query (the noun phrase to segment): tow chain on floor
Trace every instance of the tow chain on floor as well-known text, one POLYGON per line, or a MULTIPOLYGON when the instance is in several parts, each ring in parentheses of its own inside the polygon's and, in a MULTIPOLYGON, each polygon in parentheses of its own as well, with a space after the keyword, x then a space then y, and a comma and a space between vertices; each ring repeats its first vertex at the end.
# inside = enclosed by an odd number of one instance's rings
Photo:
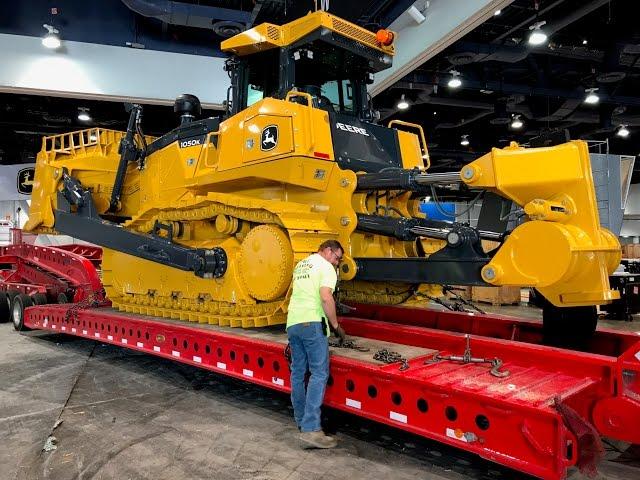
POLYGON ((373 359, 384 363, 389 364, 400 362, 401 364, 399 368, 400 371, 406 371, 409 367, 408 360, 401 355, 400 353, 383 348, 374 354, 373 359))
POLYGON ((465 334, 466 344, 465 351, 462 356, 458 355, 449 355, 443 356, 438 353, 434 354, 431 359, 425 360, 424 364, 430 364, 437 363, 441 361, 451 361, 466 364, 482 364, 486 363, 491 365, 490 374, 498 378, 503 378, 509 376, 510 372, 507 370, 501 370, 504 361, 496 357, 492 359, 480 358, 471 357, 470 334, 465 334))

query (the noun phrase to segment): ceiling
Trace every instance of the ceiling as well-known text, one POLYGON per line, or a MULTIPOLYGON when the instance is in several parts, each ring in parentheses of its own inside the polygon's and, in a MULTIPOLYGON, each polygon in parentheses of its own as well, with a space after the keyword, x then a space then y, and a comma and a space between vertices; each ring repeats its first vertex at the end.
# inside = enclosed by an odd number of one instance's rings
MULTIPOLYGON (((234 28, 241 28, 266 21, 279 24, 302 16, 314 8, 314 0, 182 0, 178 2, 159 0, 103 0, 88 2, 79 2, 72 0, 31 0, 27 2, 0 2, 0 33, 42 37, 45 32, 43 24, 48 23, 59 29, 64 40, 119 46, 133 45, 137 48, 207 56, 223 56, 218 47, 223 39, 234 33, 234 28), (50 8, 57 8, 57 13, 52 16, 50 8), (173 15, 166 14, 171 7, 173 15)), ((122 103, 18 94, 0 93, 0 164, 26 163, 33 162, 41 144, 42 136, 83 128, 94 127, 125 129, 128 116, 122 103), (79 107, 88 108, 92 118, 91 122, 82 122, 77 119, 79 107)), ((413 0, 367 0, 355 2, 330 2, 330 12, 374 30, 388 25, 412 4, 413 0)), ((178 121, 170 106, 145 105, 144 132, 151 135, 160 135, 175 127, 178 121)), ((216 116, 217 112, 204 110, 203 115, 216 116)))
POLYGON ((502 147, 513 141, 526 144, 533 138, 552 131, 566 129, 571 137, 597 141, 607 141, 611 153, 637 155, 640 149, 640 31, 629 10, 629 3, 622 0, 515 0, 511 5, 413 72, 375 99, 384 120, 395 118, 422 123, 427 134, 431 155, 441 170, 450 169, 495 147, 502 147), (542 21, 547 23, 540 28, 549 34, 548 44, 533 47, 528 44, 529 26, 542 21), (587 88, 596 88, 600 99, 596 106, 584 103, 587 88), (455 89, 447 87, 451 70, 459 71, 462 87, 455 89), (627 125, 632 134, 624 140, 615 134, 620 124, 627 125), (412 106, 400 112, 396 106, 402 93, 412 106), (518 115, 524 125, 517 130, 510 127, 514 115, 518 115), (469 146, 460 145, 462 135, 468 135, 469 146))
MULTIPOLYGON (((637 154, 640 150, 640 33, 624 0, 514 0, 511 5, 375 98, 374 102, 384 121, 397 118, 422 124, 426 131, 435 170, 451 170, 496 146, 503 146, 513 140, 526 144, 534 137, 558 129, 567 129, 572 138, 607 140, 612 153, 637 154), (530 25, 540 21, 548 22, 541 28, 554 32, 546 45, 531 48, 526 41, 530 25), (600 103, 592 107, 583 103, 586 88, 598 88, 600 103), (451 69, 459 71, 463 86, 454 90, 447 87, 451 69), (620 124, 627 125, 632 134, 624 140, 614 134, 620 124), (525 125, 519 131, 509 127, 513 114, 518 114, 525 125), (402 93, 411 104, 409 109, 399 112, 396 105, 402 93), (468 135, 469 146, 460 145, 461 135, 468 135)), ((219 42, 233 30, 234 22, 246 25, 267 21, 278 23, 301 16, 313 8, 313 1, 273 0, 182 0, 183 8, 194 8, 191 17, 165 16, 153 7, 169 3, 158 0, 105 0, 89 2, 34 0, 28 2, 1 2, 0 7, 0 33, 42 36, 42 23, 52 22, 60 28, 65 39, 121 46, 131 41, 150 49, 204 55, 220 55, 219 42), (219 29, 197 27, 198 15, 216 15, 211 24, 223 23, 219 29), (55 4, 59 13, 52 17, 48 10, 55 4)), ((0 93, 0 164, 31 162, 40 146, 42 136, 92 126, 124 130, 128 116, 120 103, 0 93), (78 106, 90 108, 92 122, 77 121, 78 106)), ((331 12, 374 30, 388 25, 414 2, 394 0, 371 0, 355 2, 329 2, 331 12)), ((170 106, 145 105, 144 127, 147 134, 159 135, 174 127, 178 121, 170 106)))

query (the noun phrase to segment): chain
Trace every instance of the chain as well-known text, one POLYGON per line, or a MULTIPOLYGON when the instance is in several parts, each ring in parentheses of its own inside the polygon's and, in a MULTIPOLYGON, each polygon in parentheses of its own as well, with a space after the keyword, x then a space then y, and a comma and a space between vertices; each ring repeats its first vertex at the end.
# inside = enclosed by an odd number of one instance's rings
POLYGON ((401 362, 399 369, 401 371, 406 371, 409 367, 408 360, 401 355, 400 353, 383 348, 374 354, 373 359, 388 364, 399 362, 401 362))
POLYGON ((489 364, 491 367, 490 374, 498 378, 503 378, 509 376, 510 374, 509 370, 502 370, 503 365, 503 361, 496 357, 492 359, 490 358, 476 358, 471 355, 470 334, 465 334, 465 350, 463 355, 448 355, 444 356, 437 353, 423 363, 430 364, 437 363, 441 361, 451 361, 466 364, 472 363, 475 364, 489 364))
POLYGON ((341 341, 335 342, 329 341, 329 346, 338 348, 351 349, 361 352, 369 352, 370 350, 369 348, 358 345, 355 341, 351 340, 347 340, 340 342, 341 341))
POLYGON ((79 302, 71 304, 71 306, 66 310, 65 315, 65 321, 69 321, 71 319, 77 319, 78 311, 89 308, 94 308, 99 306, 103 304, 105 300, 105 295, 104 288, 100 290, 91 292, 86 298, 79 302))

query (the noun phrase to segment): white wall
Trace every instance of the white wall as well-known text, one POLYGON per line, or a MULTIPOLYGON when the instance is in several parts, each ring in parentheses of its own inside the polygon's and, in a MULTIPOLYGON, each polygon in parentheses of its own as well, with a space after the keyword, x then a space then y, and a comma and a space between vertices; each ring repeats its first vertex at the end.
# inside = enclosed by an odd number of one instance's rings
MULTIPOLYGON (((640 215, 640 184, 631 184, 630 187, 625 210, 625 215, 640 215)), ((636 220, 624 219, 621 232, 621 237, 629 237, 625 243, 632 243, 630 242, 638 243, 638 236, 640 236, 640 220, 636 220)))
POLYGON ((0 220, 9 220, 13 222, 14 226, 21 228, 26 222, 28 219, 29 206, 26 200, 8 200, 4 201, 0 201, 0 220))
POLYGON ((171 104, 179 94, 188 93, 198 96, 205 107, 220 109, 230 82, 227 73, 223 71, 224 59, 219 58, 100 45, 80 42, 64 41, 62 48, 57 51, 47 49, 42 46, 40 38, 16 35, 0 34, 0 91, 99 99, 137 101, 142 103, 171 104))
POLYGON ((375 74, 375 83, 369 88, 369 92, 374 96, 388 88, 400 79, 493 16, 496 9, 502 9, 508 6, 514 0, 429 0, 418 0, 414 4, 418 10, 422 11, 426 19, 418 25, 406 12, 401 15, 388 27, 397 33, 397 40, 395 46, 396 54, 391 68, 375 74))

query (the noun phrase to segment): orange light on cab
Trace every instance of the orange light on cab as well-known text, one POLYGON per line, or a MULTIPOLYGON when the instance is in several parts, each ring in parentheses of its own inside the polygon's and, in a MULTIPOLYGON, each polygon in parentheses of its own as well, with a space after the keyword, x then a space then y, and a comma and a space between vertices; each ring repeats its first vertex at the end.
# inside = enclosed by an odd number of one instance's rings
POLYGON ((392 44, 394 40, 394 33, 388 30, 382 29, 380 29, 376 34, 376 38, 377 40, 381 45, 388 46, 392 44))

